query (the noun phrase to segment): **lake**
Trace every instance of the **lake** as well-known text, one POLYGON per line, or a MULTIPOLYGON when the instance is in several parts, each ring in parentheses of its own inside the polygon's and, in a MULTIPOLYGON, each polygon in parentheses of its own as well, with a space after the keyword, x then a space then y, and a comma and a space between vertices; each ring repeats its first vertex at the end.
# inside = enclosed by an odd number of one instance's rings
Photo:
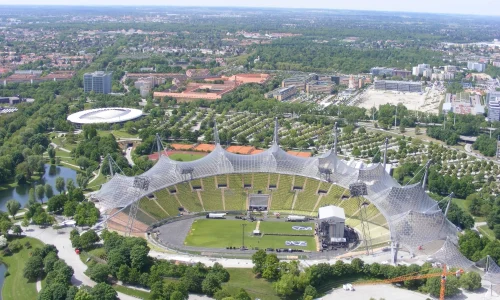
MULTIPOLYGON (((77 173, 75 170, 65 167, 46 164, 45 167, 45 173, 41 179, 30 184, 22 185, 9 189, 0 191, 0 211, 7 211, 6 206, 7 201, 11 199, 18 200, 16 201, 20 202, 22 207, 28 202, 29 189, 39 184, 45 185, 46 183, 50 184, 53 188, 54 194, 58 193, 55 187, 55 182, 57 177, 61 176, 66 180, 71 178, 76 183, 76 177, 77 173)), ((44 204, 47 200, 45 196, 44 204)))

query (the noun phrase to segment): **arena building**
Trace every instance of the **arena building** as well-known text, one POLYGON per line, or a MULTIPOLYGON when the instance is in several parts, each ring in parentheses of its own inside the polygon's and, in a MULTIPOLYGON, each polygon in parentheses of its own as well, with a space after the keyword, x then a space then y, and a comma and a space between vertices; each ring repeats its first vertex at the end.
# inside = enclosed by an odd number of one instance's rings
MULTIPOLYGON (((354 198, 367 199, 363 209, 371 225, 378 219, 385 221, 389 232, 392 263, 396 263, 399 250, 406 250, 413 256, 425 249, 432 258, 451 267, 468 268, 474 264, 462 255, 458 248, 458 228, 446 218, 447 208, 444 213, 436 201, 428 196, 425 190, 425 182, 402 186, 385 171, 384 164, 375 164, 366 166, 362 163, 342 161, 337 155, 336 146, 321 155, 307 158, 291 156, 278 145, 278 123, 276 119, 272 147, 256 155, 240 155, 227 152, 220 144, 216 127, 214 131, 215 150, 197 161, 181 162, 172 160, 162 155, 158 162, 142 175, 129 177, 117 173, 92 197, 103 209, 108 211, 108 227, 113 220, 130 233, 134 233, 132 225, 143 234, 168 222, 183 219, 178 217, 181 206, 191 212, 249 210, 248 193, 226 193, 233 185, 243 189, 253 189, 257 194, 270 195, 267 210, 272 211, 300 211, 303 204, 311 203, 308 211, 316 211, 323 206, 321 200, 307 199, 301 196, 309 190, 323 198, 323 194, 340 189, 330 204, 343 208, 346 216, 345 223, 352 221, 346 217, 361 209, 354 198), (201 201, 199 190, 193 192, 193 185, 202 187, 204 195, 208 193, 219 196, 204 198, 211 201, 201 201), (232 175, 251 174, 251 179, 232 179, 232 175), (354 183, 364 188, 362 193, 352 188, 354 183), (264 174, 264 178, 259 179, 259 174, 264 174)), ((335 212, 325 215, 325 220, 338 222, 339 230, 343 214, 335 212)), ((262 203, 254 201, 253 205, 264 206, 266 201, 262 198, 262 203)), ((372 235, 373 246, 378 244, 372 235)))
POLYGON ((86 110, 75 113, 67 117, 67 120, 72 123, 78 127, 88 124, 100 124, 104 123, 111 124, 119 124, 138 119, 143 115, 142 111, 137 109, 129 108, 111 107, 113 108, 102 108, 86 110))

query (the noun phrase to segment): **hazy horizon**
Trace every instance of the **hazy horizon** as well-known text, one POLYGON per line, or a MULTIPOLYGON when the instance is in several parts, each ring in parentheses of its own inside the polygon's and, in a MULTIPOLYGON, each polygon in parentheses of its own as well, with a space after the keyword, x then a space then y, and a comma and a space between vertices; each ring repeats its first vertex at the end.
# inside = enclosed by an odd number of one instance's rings
POLYGON ((375 1, 361 0, 352 0, 348 2, 340 3, 334 3, 324 0, 318 0, 314 3, 296 0, 276 0, 272 1, 260 0, 241 0, 236 4, 232 3, 229 5, 228 1, 222 0, 213 0, 207 5, 207 1, 195 0, 184 0, 181 6, 174 2, 170 1, 150 0, 143 0, 139 6, 135 0, 88 0, 84 2, 71 2, 60 0, 48 0, 44 1, 28 0, 19 0, 14 4, 10 1, 4 0, 0 0, 0 5, 13 6, 33 5, 34 6, 102 6, 128 6, 132 7, 149 6, 161 6, 166 7, 170 6, 181 7, 224 7, 247 8, 285 8, 324 9, 353 10, 420 13, 451 14, 495 16, 500 16, 500 1, 488 0, 476 0, 472 6, 469 1, 461 0, 441 0, 437 1, 429 0, 423 0, 416 2, 410 2, 398 0, 375 1))

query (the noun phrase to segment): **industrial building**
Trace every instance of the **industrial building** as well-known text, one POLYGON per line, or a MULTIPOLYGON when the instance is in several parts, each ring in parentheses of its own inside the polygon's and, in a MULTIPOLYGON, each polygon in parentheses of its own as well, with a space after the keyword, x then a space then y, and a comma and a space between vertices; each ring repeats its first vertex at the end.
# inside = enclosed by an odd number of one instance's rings
POLYGON ((484 107, 481 103, 481 99, 480 95, 467 93, 463 93, 453 94, 447 93, 445 98, 445 102, 442 109, 444 113, 452 112, 457 114, 466 115, 470 114, 477 115, 481 115, 485 113, 484 107))
POLYGON ((288 99, 297 94, 297 89, 294 85, 286 87, 278 88, 270 92, 265 94, 266 99, 267 98, 274 98, 278 100, 279 101, 283 101, 288 99))
POLYGON ((92 91, 96 93, 103 94, 107 94, 111 93, 111 78, 112 72, 97 71, 93 73, 84 73, 84 92, 87 93, 92 91))
POLYGON ((403 92, 422 92, 422 83, 418 82, 401 81, 379 80, 374 82, 374 88, 377 90, 387 90, 403 92))
POLYGON ((315 93, 330 94, 333 92, 335 85, 333 82, 329 81, 312 81, 306 84, 306 92, 309 93, 315 93))

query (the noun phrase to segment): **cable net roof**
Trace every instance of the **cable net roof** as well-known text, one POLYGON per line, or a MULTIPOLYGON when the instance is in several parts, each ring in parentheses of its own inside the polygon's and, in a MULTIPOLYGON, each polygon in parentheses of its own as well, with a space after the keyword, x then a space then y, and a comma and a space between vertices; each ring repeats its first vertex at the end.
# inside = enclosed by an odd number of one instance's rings
POLYGON ((165 156, 161 156, 156 164, 150 170, 139 176, 148 178, 149 185, 146 191, 134 188, 134 177, 128 177, 117 174, 98 191, 94 196, 105 209, 125 207, 147 195, 185 181, 223 174, 244 173, 273 173, 302 176, 318 180, 330 182, 347 189, 351 183, 361 182, 366 184, 368 193, 364 197, 374 204, 388 221, 392 240, 396 241, 413 253, 420 246, 435 240, 456 240, 457 228, 447 219, 439 208, 437 202, 428 196, 420 184, 402 186, 393 179, 384 169, 383 164, 376 164, 365 167, 351 167, 355 164, 346 162, 338 158, 333 150, 319 156, 305 158, 291 155, 279 147, 277 136, 277 127, 275 127, 275 137, 272 147, 260 153, 253 155, 240 155, 225 151, 218 142, 218 135, 216 131, 216 146, 213 152, 198 160, 187 162, 174 161, 165 156))
POLYGON ((473 261, 471 261, 462 255, 460 251, 454 242, 449 238, 448 238, 440 249, 435 253, 430 256, 437 261, 447 265, 448 267, 452 267, 461 268, 465 270, 472 269, 475 264, 473 261))

